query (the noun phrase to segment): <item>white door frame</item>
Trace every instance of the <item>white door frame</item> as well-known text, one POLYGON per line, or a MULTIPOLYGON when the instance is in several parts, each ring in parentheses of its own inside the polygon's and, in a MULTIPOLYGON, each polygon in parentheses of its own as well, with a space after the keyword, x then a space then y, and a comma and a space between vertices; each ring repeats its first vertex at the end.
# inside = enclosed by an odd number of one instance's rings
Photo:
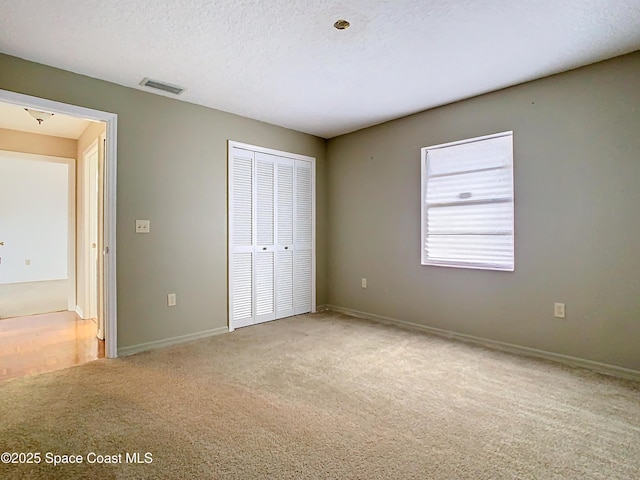
POLYGON ((233 331, 238 326, 233 324, 232 318, 233 296, 233 273, 231 270, 231 259, 233 251, 233 233, 232 229, 233 223, 233 210, 231 207, 232 200, 233 174, 232 170, 233 152, 234 147, 251 151, 264 153, 287 158, 307 161, 311 163, 312 203, 312 262, 311 285, 312 289, 311 312, 315 313, 317 311, 316 300, 316 159, 312 157, 239 142, 228 139, 228 177, 227 181, 228 195, 227 216, 228 226, 227 224, 228 244, 227 263, 228 281, 227 285, 228 291, 228 313, 228 325, 229 331, 233 331))
POLYGON ((106 123, 106 129, 107 149, 104 161, 105 182, 104 197, 104 236, 103 240, 104 250, 104 277, 103 281, 105 302, 105 354, 107 358, 117 358, 117 308, 116 273, 116 192, 117 170, 117 114, 87 108, 0 89, 0 101, 24 107, 73 116, 106 123))

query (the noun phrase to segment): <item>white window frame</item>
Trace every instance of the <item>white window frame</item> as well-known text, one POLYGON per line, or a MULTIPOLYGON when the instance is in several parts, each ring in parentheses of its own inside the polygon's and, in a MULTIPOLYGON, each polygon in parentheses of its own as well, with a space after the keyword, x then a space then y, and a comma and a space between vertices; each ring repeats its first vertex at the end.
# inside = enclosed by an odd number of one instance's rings
MULTIPOLYGON (((422 265, 472 269, 506 271, 514 271, 515 265, 515 222, 514 201, 513 148, 511 149, 509 158, 511 173, 511 236, 512 240, 511 249, 512 253, 511 264, 507 266, 491 263, 469 262, 453 260, 435 260, 428 258, 428 253, 426 247, 427 230, 428 226, 426 220, 427 210, 434 207, 428 207, 426 201, 427 197, 428 171, 428 152, 439 149, 470 143, 479 142, 496 138, 508 136, 511 137, 513 143, 513 130, 499 133, 436 145, 421 148, 421 263, 422 265)), ((491 203, 493 200, 485 200, 478 203, 491 203)))

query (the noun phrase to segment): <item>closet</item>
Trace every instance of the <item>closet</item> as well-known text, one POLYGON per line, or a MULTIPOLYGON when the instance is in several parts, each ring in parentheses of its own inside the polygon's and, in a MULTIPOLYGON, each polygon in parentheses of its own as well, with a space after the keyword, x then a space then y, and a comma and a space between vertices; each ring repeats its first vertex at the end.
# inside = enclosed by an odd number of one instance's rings
POLYGON ((229 141, 229 326, 230 330, 267 321, 313 311, 315 306, 315 158, 308 157, 229 141))

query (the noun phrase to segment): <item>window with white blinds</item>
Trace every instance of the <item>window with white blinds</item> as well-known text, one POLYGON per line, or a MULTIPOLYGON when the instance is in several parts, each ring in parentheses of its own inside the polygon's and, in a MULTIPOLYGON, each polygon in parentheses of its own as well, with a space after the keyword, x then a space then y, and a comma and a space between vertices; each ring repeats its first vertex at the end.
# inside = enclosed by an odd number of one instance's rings
POLYGON ((513 131, 429 147, 422 147, 422 265, 514 271, 514 206, 513 183, 513 131))

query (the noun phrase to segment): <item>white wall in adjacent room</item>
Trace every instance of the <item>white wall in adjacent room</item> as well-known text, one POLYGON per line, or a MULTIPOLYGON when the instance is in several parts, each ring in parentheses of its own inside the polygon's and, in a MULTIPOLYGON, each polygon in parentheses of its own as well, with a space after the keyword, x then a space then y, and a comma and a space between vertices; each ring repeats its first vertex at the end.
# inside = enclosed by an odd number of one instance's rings
POLYGON ((66 279, 68 275, 69 167, 65 160, 52 157, 35 156, 4 151, 0 151, 0 242, 5 242, 0 248, 0 284, 66 279))

